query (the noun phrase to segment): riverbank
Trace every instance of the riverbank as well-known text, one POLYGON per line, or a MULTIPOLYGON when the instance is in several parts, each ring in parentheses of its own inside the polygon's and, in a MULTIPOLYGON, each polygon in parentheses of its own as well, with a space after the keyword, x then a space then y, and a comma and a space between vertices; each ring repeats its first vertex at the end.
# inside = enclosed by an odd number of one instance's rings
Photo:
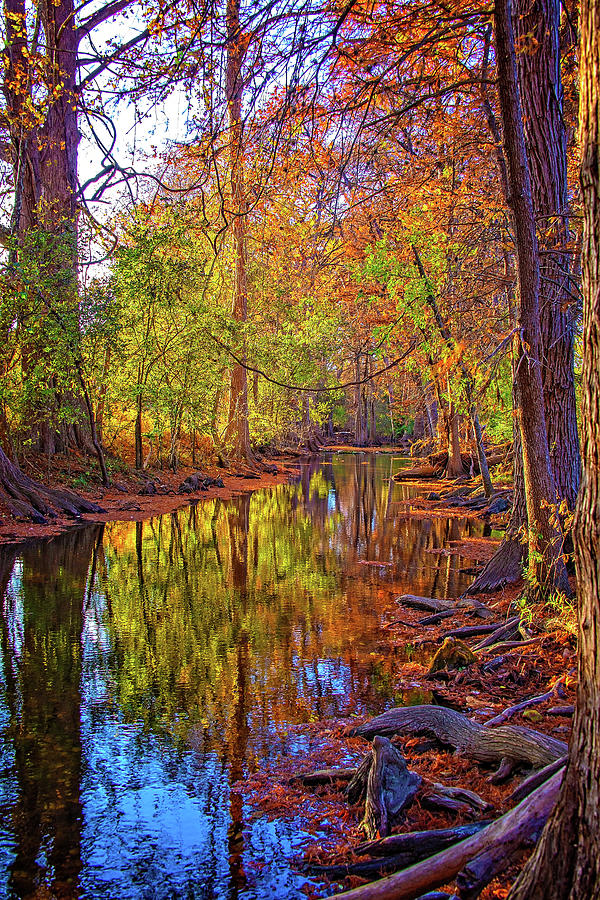
POLYGON ((174 511, 199 501, 217 498, 225 500, 240 494, 285 483, 298 474, 298 460, 282 457, 275 460, 263 460, 265 467, 255 473, 247 468, 227 470, 213 466, 181 466, 176 473, 166 469, 147 469, 142 474, 122 463, 111 478, 111 486, 105 489, 99 482, 93 462, 73 453, 70 459, 54 461, 51 469, 43 477, 34 457, 26 473, 52 488, 66 488, 95 503, 102 508, 102 512, 83 515, 77 519, 64 515, 58 515, 47 524, 41 525, 12 517, 0 500, 0 546, 56 536, 79 524, 86 522, 139 521, 174 511), (179 494, 179 488, 186 478, 200 472, 214 480, 222 479, 223 487, 212 485, 205 489, 179 494))

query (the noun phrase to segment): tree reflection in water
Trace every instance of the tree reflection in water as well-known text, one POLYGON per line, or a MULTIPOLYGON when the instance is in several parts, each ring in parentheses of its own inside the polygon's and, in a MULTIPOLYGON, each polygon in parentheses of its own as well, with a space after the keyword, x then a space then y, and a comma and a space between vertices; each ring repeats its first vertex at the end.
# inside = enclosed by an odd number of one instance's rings
POLYGON ((59 897, 297 896, 304 880, 290 869, 298 823, 248 821, 237 782, 277 753, 302 757, 307 740, 295 725, 352 711, 379 711, 393 699, 393 659, 371 654, 384 635, 380 623, 396 592, 454 596, 466 586, 459 557, 432 553, 466 534, 479 535, 483 526, 458 520, 409 518, 410 490, 389 480, 394 462, 385 454, 344 454, 303 465, 297 482, 223 501, 210 501, 144 522, 90 526, 18 551, 0 553, 2 693, 0 700, 2 775, 0 779, 0 888, 8 896, 30 896, 43 886, 59 897))

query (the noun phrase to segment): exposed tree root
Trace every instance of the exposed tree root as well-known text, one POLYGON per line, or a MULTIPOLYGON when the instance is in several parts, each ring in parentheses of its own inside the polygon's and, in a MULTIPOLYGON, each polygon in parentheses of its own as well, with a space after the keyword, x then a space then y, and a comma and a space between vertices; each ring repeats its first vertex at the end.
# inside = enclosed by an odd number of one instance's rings
POLYGON ((352 734, 371 739, 377 735, 425 734, 436 738, 440 743, 452 747, 468 757, 483 763, 499 763, 506 760, 514 766, 527 765, 540 769, 566 754, 566 744, 543 733, 519 726, 501 726, 497 728, 488 728, 472 721, 453 709, 424 705, 393 709, 353 729, 352 734))
POLYGON ((532 706, 553 698, 555 695, 564 698, 564 688, 565 680, 563 675, 555 683, 550 690, 543 694, 534 697, 528 698, 506 709, 497 715, 485 722, 485 726, 500 725, 519 712, 532 706))
POLYGON ((370 762, 366 786, 365 814, 361 825, 368 838, 373 839, 377 834, 385 836, 389 833, 393 824, 397 823, 402 813, 411 803, 421 784, 422 780, 420 776, 408 770, 405 759, 386 737, 375 736, 372 751, 369 755, 370 762))
POLYGON ((513 803, 519 803, 553 775, 565 766, 567 761, 567 757, 563 756, 542 769, 533 773, 523 780, 519 786, 514 790, 509 799, 513 803))
POLYGON ((521 620, 520 616, 514 616, 478 643, 474 648, 475 652, 502 642, 510 641, 514 639, 518 639, 522 637, 520 630, 521 624, 521 620))
POLYGON ((444 829, 395 835, 360 845, 353 852, 363 855, 370 855, 374 858, 353 863, 330 866, 309 866, 309 871, 326 877, 331 880, 340 880, 351 874, 370 879, 410 866, 477 833, 489 825, 490 821, 483 821, 448 829, 444 829))
POLYGON ((485 624, 479 625, 458 627, 447 632, 440 637, 445 638, 461 638, 477 637, 495 632, 498 628, 502 627, 502 622, 492 622, 485 624))
POLYGON ((477 794, 464 788, 447 786, 437 783, 428 785, 421 801, 428 808, 448 810, 455 812, 481 813, 488 812, 493 809, 492 805, 485 801, 477 794))
POLYGON ((525 548, 518 535, 511 536, 507 535, 492 558, 487 563, 465 593, 469 595, 496 591, 506 585, 516 582, 522 577, 523 571, 522 567, 525 556, 525 548))
POLYGON ((15 517, 31 519, 37 524, 47 524, 48 520, 62 513, 77 518, 83 513, 103 512, 101 507, 68 490, 51 489, 35 481, 25 474, 0 450, 0 491, 4 504, 15 517))
POLYGON ((395 854, 403 854, 411 858, 411 862, 415 862, 421 859, 434 854, 478 832, 491 823, 489 820, 451 828, 391 835, 390 836, 358 845, 354 852, 360 855, 365 855, 385 857, 395 854))
POLYGON ((520 850, 535 844, 555 803, 563 775, 561 770, 553 776, 516 807, 476 834, 402 871, 373 883, 337 895, 353 900, 412 900, 425 892, 450 882, 473 861, 480 859, 473 866, 474 872, 465 874, 465 879, 477 880, 481 890, 497 872, 495 861, 504 854, 512 857, 520 850))

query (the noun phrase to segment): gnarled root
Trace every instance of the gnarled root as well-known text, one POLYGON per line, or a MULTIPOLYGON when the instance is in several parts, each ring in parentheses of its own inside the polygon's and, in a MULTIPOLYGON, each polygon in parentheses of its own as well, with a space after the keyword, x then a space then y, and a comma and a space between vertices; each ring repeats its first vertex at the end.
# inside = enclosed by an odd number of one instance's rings
POLYGON ((526 765, 539 769, 565 755, 567 745, 563 742, 537 731, 519 726, 501 726, 497 728, 486 728, 453 709, 423 705, 411 707, 393 709, 353 729, 352 734, 371 739, 377 735, 388 736, 410 734, 425 734, 479 762, 486 763, 509 761, 513 766, 526 765))
POLYGON ((479 859, 471 876, 465 874, 465 881, 471 877, 470 884, 480 884, 482 889, 497 872, 496 861, 505 853, 511 856, 536 842, 556 801, 563 774, 562 770, 553 776, 516 807, 478 833, 402 871, 373 883, 337 895, 352 900, 412 900, 425 892, 450 882, 472 861, 479 859))
POLYGON ((375 736, 373 744, 366 786, 365 814, 361 825, 368 838, 372 839, 378 834, 384 836, 390 833, 392 825, 397 822, 403 810, 410 805, 421 784, 421 777, 408 769, 404 758, 386 737, 375 736))
POLYGON ((68 490, 59 490, 51 489, 35 481, 25 474, 0 450, 0 489, 5 505, 14 517, 32 519, 36 524, 46 524, 48 520, 61 512, 73 517, 78 517, 83 513, 93 513, 102 511, 101 507, 68 490))

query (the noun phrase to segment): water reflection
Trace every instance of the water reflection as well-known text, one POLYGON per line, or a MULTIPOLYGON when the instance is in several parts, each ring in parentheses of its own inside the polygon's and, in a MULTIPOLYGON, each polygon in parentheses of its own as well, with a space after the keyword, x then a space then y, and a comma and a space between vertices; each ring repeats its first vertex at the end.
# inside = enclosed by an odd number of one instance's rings
POLYGON ((298 897, 304 880, 287 863, 305 837, 294 822, 250 821, 237 782, 277 753, 302 757, 307 742, 290 725, 357 711, 378 711, 393 699, 393 653, 386 659, 371 652, 384 637, 381 618, 395 591, 440 596, 456 594, 465 587, 460 558, 428 552, 481 527, 456 520, 408 518, 409 489, 389 480, 398 463, 385 454, 345 454, 304 466, 296 483, 226 501, 211 501, 144 522, 86 527, 47 542, 0 554, 0 587, 2 591, 0 715, 0 895, 8 897, 298 897))

